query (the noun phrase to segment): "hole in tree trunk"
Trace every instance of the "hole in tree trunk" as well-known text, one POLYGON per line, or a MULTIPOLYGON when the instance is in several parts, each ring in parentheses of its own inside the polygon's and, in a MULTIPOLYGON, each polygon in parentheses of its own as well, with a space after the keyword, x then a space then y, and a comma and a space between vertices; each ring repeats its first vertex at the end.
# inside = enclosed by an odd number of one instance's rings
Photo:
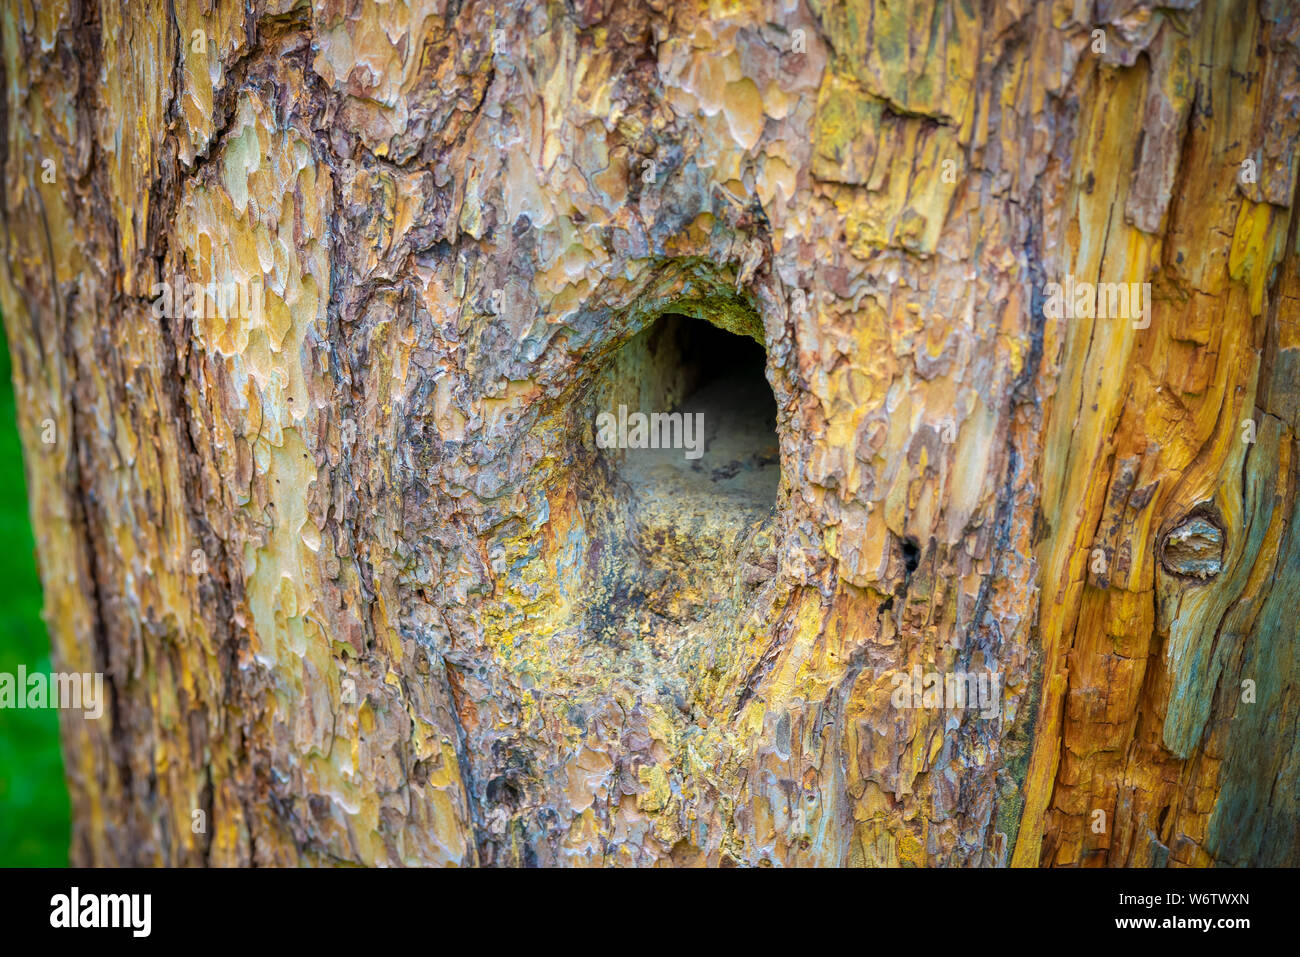
POLYGON ((918 543, 914 537, 908 537, 903 542, 901 547, 906 571, 909 576, 915 571, 919 564, 920 556, 920 548, 918 543))
POLYGON ((573 410, 575 475, 590 540, 585 631, 590 635, 679 661, 734 628, 741 606, 776 573, 771 533, 781 475, 776 402, 765 376, 766 351, 753 339, 723 330, 704 320, 668 313, 619 348, 573 410))
POLYGON ((596 444, 605 460, 642 504, 679 512, 685 508, 720 509, 732 520, 748 524, 767 515, 775 505, 780 473, 775 400, 764 375, 765 353, 760 344, 702 321, 670 313, 623 347, 597 389, 596 444))

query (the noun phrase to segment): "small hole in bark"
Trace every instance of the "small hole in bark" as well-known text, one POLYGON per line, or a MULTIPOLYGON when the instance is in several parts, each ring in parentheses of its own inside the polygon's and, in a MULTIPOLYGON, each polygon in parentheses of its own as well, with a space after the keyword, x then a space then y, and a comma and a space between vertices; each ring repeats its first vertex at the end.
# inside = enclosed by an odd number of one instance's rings
POLYGON ((919 544, 915 538, 909 537, 902 542, 902 549, 903 559, 908 577, 915 571, 919 564, 920 556, 920 551, 919 544))

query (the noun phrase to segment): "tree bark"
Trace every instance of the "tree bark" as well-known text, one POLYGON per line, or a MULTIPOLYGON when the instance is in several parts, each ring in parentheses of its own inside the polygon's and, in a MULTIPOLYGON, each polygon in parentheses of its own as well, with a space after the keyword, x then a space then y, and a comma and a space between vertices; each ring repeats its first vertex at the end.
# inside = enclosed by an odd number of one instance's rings
POLYGON ((78 864, 1267 865, 1300 864, 1300 668, 1291 607, 1299 594, 1300 263, 1293 215, 1300 108, 1300 11, 1284 1, 779 0, 729 3, 229 0, 7 3, 3 25, 4 308, 56 669, 105 673, 110 702, 101 720, 61 713, 78 864), (743 468, 780 471, 775 507, 638 481, 592 444, 594 414, 623 397, 680 395, 690 373, 664 337, 668 314, 761 342, 780 447, 743 468), (898 699, 900 680, 927 674, 1000 676, 996 714, 898 699), (1057 296, 1084 283, 1151 286, 1115 316, 1057 296), (196 308, 161 302, 163 291, 211 284, 196 308), (220 306, 227 284, 249 298, 248 308, 220 306))

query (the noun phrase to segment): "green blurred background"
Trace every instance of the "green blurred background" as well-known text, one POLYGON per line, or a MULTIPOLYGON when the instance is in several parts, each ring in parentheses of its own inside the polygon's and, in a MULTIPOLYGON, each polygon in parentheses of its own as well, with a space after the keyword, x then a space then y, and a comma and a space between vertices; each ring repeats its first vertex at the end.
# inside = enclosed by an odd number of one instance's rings
MULTIPOLYGON (((70 811, 59 744, 57 710, 0 709, 0 866, 66 866, 70 833, 70 811)), ((51 672, 50 647, 46 630, 41 618, 41 589, 36 568, 20 441, 17 431, 9 349, 0 332, 0 672, 15 673, 20 663, 30 671, 51 672)))

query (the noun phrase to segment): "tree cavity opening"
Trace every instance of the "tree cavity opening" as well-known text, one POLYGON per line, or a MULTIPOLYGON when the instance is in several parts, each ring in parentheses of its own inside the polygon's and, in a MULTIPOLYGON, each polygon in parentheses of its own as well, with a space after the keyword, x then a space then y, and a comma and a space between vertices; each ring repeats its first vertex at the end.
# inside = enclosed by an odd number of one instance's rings
POLYGON ((621 479, 645 520, 654 525, 673 523, 695 527, 717 523, 746 526, 771 515, 776 504, 780 473, 776 401, 765 376, 766 354, 762 346, 751 338, 727 331, 706 321, 669 312, 623 346, 604 371, 594 391, 593 441, 609 470, 621 479))

